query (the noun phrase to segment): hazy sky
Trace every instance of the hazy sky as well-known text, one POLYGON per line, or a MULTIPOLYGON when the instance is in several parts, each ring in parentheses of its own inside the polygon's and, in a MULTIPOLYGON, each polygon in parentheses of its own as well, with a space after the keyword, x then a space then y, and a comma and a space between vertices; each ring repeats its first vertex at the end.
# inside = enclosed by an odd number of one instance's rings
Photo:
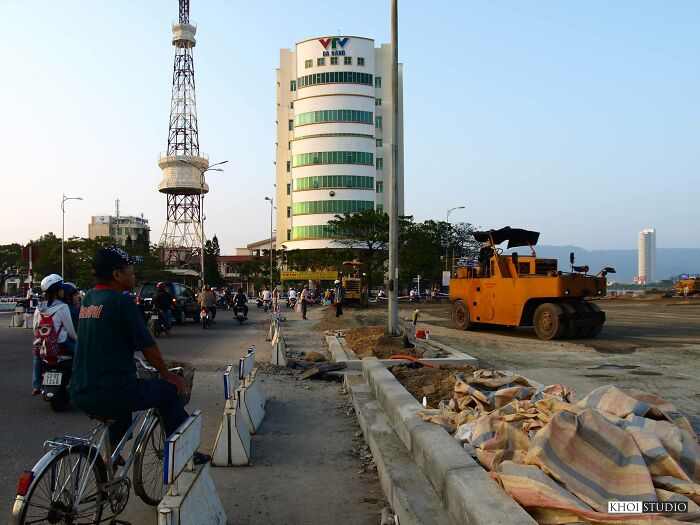
MULTIPOLYGON (((468 205, 450 216, 485 227, 518 226, 541 231, 541 244, 574 244, 587 248, 636 248, 636 232, 656 226, 658 247, 700 247, 698 194, 700 150, 700 3, 695 1, 437 1, 399 0, 399 56, 404 65, 405 166, 406 212, 419 219, 444 218, 447 207, 468 205)), ((82 195, 85 200, 68 202, 65 234, 86 236, 90 215, 113 213, 114 199, 121 198, 121 214, 144 214, 151 222, 153 242, 159 239, 165 219, 165 196, 156 191, 161 176, 156 157, 166 147, 173 55, 171 24, 177 17, 177 1, 1 0, 3 27, 0 38, 2 56, 0 128, 2 195, 0 206, 0 243, 25 242, 50 230, 61 234, 60 194, 82 195)), ((229 159, 225 173, 210 175, 206 232, 218 234, 224 253, 266 236, 269 229, 269 204, 262 199, 274 191, 275 75, 280 50, 308 37, 343 34, 373 37, 377 44, 389 41, 389 1, 251 1, 191 0, 191 18, 198 26, 195 60, 201 150, 214 162, 229 159)))

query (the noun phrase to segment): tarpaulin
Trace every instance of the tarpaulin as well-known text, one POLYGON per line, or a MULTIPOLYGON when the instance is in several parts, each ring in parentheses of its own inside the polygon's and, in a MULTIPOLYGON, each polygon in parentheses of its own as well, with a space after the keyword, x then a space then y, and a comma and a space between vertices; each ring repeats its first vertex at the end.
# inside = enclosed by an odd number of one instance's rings
POLYGON ((689 512, 700 512, 700 448, 691 425, 668 400, 637 390, 622 390, 614 386, 602 386, 576 403, 571 389, 560 384, 537 389, 523 378, 492 371, 478 370, 469 378, 457 376, 454 397, 438 409, 422 411, 424 419, 440 424, 450 431, 501 484, 508 493, 542 524, 559 524, 581 522, 596 524, 613 523, 681 523, 680 516, 606 514, 609 501, 687 502, 689 512))

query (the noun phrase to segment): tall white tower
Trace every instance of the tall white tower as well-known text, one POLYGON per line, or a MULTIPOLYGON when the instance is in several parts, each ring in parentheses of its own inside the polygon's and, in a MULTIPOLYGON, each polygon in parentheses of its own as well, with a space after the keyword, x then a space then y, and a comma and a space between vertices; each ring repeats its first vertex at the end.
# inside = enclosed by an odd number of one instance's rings
POLYGON ((637 281, 641 284, 651 283, 656 281, 656 230, 653 228, 640 231, 638 235, 638 276, 637 281))
POLYGON ((166 224, 161 238, 162 254, 166 267, 199 266, 199 254, 202 244, 202 197, 209 191, 202 174, 209 166, 208 158, 200 152, 199 148, 195 90, 194 68, 192 50, 196 44, 195 36, 196 28, 189 22, 189 0, 179 0, 179 20, 172 28, 172 43, 176 48, 173 71, 172 94, 167 151, 160 156, 158 164, 163 173, 163 178, 158 187, 159 192, 166 194, 167 200, 166 224))

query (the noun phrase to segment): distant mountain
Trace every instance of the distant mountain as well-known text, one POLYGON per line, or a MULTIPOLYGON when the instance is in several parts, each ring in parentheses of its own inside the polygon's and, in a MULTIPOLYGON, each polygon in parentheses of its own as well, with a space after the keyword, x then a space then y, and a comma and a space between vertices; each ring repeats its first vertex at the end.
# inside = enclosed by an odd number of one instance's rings
MULTIPOLYGON (((638 271, 638 255, 637 250, 588 250, 575 246, 559 246, 537 245, 535 247, 538 257, 557 258, 559 262, 559 269, 569 269, 569 253, 574 251, 576 258, 575 265, 588 265, 593 273, 596 273, 605 266, 615 267, 617 273, 608 277, 611 281, 632 282, 638 271)), ((666 248, 657 248, 656 259, 656 280, 666 279, 673 276, 685 273, 700 273, 700 249, 666 248)), ((521 254, 527 254, 528 247, 516 249, 521 254)))

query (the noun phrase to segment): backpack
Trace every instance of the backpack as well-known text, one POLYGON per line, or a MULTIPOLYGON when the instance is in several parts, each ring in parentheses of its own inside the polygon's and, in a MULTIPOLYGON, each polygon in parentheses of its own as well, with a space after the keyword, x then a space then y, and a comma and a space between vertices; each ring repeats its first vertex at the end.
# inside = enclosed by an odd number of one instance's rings
POLYGON ((59 349, 58 337, 64 327, 62 326, 56 331, 53 321, 54 314, 49 315, 40 313, 40 319, 37 327, 35 331, 36 338, 33 343, 35 354, 41 357, 54 357, 58 356, 60 348, 59 349))

